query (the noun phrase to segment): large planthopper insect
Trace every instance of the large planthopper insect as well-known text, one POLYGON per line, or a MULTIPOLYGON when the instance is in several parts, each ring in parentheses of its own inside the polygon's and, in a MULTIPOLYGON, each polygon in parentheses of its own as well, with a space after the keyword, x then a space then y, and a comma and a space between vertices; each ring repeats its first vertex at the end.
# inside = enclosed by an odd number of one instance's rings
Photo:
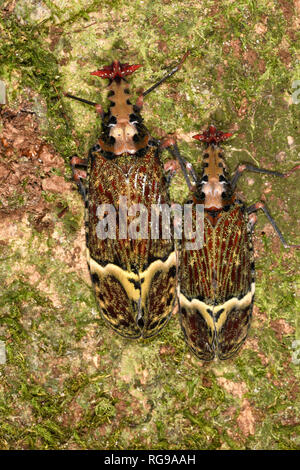
POLYGON ((158 141, 152 138, 144 124, 140 113, 143 103, 143 98, 178 70, 189 53, 186 53, 180 63, 165 76, 138 97, 135 105, 131 104, 129 85, 125 77, 133 73, 141 65, 129 65, 115 61, 110 65, 91 74, 109 80, 107 88, 110 105, 106 113, 100 105, 66 93, 66 96, 94 106, 102 119, 102 133, 97 144, 91 150, 87 161, 74 157, 71 162, 74 176, 85 202, 85 215, 87 254, 87 259, 96 297, 102 317, 110 327, 122 336, 129 338, 148 337, 156 335, 167 323, 172 313, 176 299, 177 267, 176 254, 173 239, 151 239, 152 205, 168 204, 168 184, 160 158, 161 148, 158 141), (114 236, 109 236, 104 226, 105 218, 115 230, 114 236), (143 228, 133 220, 139 211, 139 222, 144 222, 143 228), (78 166, 87 166, 87 172, 80 170, 78 166), (87 177, 87 185, 82 181, 87 177))
POLYGON ((245 170, 286 178, 296 170, 300 169, 300 164, 285 174, 244 164, 239 165, 231 180, 228 175, 220 143, 232 136, 231 133, 218 132, 214 126, 210 126, 204 133, 192 137, 205 143, 205 148, 201 173, 197 174, 191 165, 180 154, 176 143, 170 138, 168 142, 170 152, 177 158, 186 180, 194 203, 204 205, 204 240, 203 247, 197 250, 185 250, 183 242, 180 258, 180 272, 179 279, 180 287, 179 306, 181 326, 188 346, 195 355, 202 360, 209 361, 217 357, 222 360, 230 358, 239 350, 246 339, 251 320, 255 288, 255 271, 252 241, 252 232, 257 219, 256 213, 260 208, 264 212, 286 248, 300 248, 300 245, 288 245, 264 203, 258 202, 248 207, 240 200, 236 192, 236 186, 239 178, 245 170))

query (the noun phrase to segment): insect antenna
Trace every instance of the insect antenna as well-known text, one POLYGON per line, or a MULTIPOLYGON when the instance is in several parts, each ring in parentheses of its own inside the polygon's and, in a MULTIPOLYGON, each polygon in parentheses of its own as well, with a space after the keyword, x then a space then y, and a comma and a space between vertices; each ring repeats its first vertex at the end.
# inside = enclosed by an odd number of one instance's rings
POLYGON ((68 97, 73 99, 84 103, 89 105, 96 106, 97 104, 97 103, 81 98, 68 93, 64 93, 64 96, 68 97))
POLYGON ((184 55, 180 62, 179 62, 177 66, 176 66, 167 74, 164 77, 154 84, 148 89, 142 93, 142 95, 143 97, 147 95, 159 86, 170 77, 176 73, 182 66, 182 65, 186 58, 190 53, 190 51, 187 51, 184 55))

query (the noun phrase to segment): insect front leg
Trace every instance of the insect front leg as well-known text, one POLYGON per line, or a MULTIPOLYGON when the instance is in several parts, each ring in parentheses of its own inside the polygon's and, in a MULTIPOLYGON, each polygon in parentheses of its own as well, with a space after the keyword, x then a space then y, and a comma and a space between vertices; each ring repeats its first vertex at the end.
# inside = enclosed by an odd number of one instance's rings
POLYGON ((173 157, 177 160, 182 171, 188 187, 190 191, 194 190, 196 186, 197 178, 196 174, 191 164, 181 155, 175 140, 173 137, 165 138, 161 145, 162 148, 166 148, 173 157), (192 181, 189 176, 189 172, 192 175, 192 181))
POLYGON ((144 98, 143 94, 139 95, 136 101, 136 106, 137 106, 139 110, 141 110, 143 106, 144 98))
POLYGON ((81 166, 86 167, 88 166, 88 160, 86 159, 82 159, 76 156, 73 156, 71 159, 71 164, 72 168, 77 166, 81 166))

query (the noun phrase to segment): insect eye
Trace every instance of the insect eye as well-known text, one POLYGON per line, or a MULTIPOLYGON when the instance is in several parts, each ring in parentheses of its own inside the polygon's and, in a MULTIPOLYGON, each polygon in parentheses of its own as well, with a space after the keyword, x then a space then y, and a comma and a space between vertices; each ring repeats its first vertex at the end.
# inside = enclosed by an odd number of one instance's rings
POLYGON ((136 124, 138 123, 137 116, 133 113, 131 113, 129 117, 130 119, 130 123, 132 124, 136 124))
POLYGON ((115 116, 111 116, 108 122, 108 127, 113 127, 117 124, 117 120, 115 116))

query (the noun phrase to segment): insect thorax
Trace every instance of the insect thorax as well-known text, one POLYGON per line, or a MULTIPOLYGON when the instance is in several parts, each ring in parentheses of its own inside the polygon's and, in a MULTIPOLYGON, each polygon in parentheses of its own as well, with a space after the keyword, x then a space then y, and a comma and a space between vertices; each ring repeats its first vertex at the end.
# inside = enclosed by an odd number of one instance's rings
POLYGON ((235 199, 228 176, 227 169, 223 156, 222 148, 215 144, 209 144, 204 152, 203 157, 202 172, 196 184, 196 189, 193 198, 196 203, 205 205, 204 206, 205 211, 211 220, 212 225, 214 225, 223 211, 228 211, 235 199))
POLYGON ((110 101, 110 106, 108 111, 104 116, 102 134, 99 143, 103 150, 115 156, 121 155, 125 153, 131 154, 135 154, 140 150, 146 147, 149 139, 149 134, 143 123, 139 107, 131 103, 130 98, 130 92, 127 81, 123 78, 117 77, 108 85, 108 97, 110 101))

